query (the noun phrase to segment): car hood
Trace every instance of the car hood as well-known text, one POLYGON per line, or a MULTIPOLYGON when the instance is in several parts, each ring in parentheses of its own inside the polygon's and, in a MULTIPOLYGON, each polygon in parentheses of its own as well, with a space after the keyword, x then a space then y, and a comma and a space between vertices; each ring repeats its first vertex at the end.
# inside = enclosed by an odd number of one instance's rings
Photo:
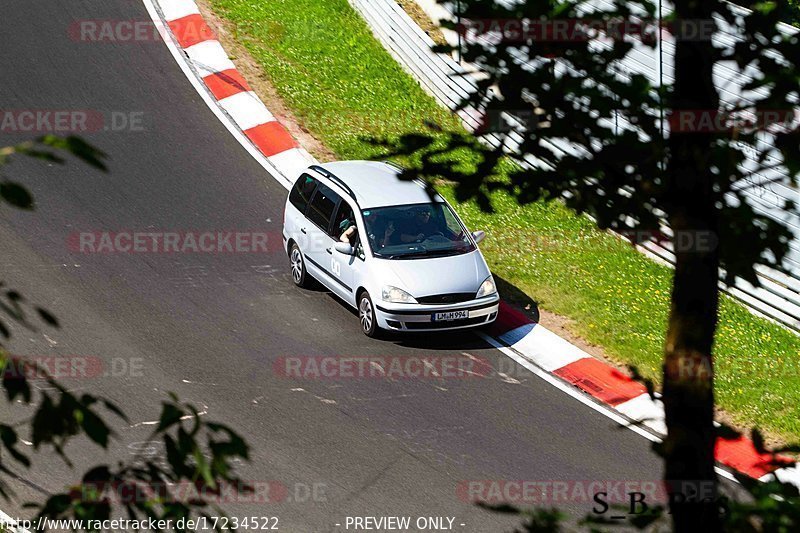
POLYGON ((382 260, 389 271, 397 278, 393 281, 390 276, 386 276, 385 284, 394 285, 408 292, 415 297, 454 293, 477 292, 481 284, 490 274, 488 267, 479 251, 475 250, 469 253, 445 257, 437 257, 425 259, 403 259, 382 260))

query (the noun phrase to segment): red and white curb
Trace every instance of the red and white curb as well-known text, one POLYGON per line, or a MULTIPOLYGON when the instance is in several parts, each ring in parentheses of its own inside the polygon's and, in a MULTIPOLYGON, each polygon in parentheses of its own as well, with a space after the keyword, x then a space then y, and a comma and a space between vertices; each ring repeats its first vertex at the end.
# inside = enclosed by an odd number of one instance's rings
POLYGON ((211 29, 203 19, 197 6, 193 0, 161 0, 156 3, 160 9, 159 14, 170 30, 164 39, 172 38, 177 47, 182 50, 196 76, 201 80, 218 105, 230 118, 249 140, 283 176, 289 178, 299 175, 300 171, 316 161, 306 150, 302 148, 281 123, 276 119, 250 87, 246 80, 237 70, 211 29))
MULTIPOLYGON (((143 0, 156 24, 165 24, 164 39, 176 59, 206 102, 229 129, 244 144, 248 142, 252 145, 249 150, 274 176, 274 169, 280 174, 278 181, 288 189, 300 171, 316 161, 273 116, 237 70, 205 21, 193 0, 143 0)), ((607 416, 652 440, 660 440, 666 433, 663 404, 658 398, 652 399, 642 385, 608 364, 602 362, 543 327, 506 303, 501 303, 500 312, 487 340, 534 373, 607 416)), ((768 480, 773 476, 800 487, 800 469, 787 459, 780 459, 786 466, 776 465, 773 455, 759 453, 749 439, 741 437, 731 440, 717 439, 716 459, 724 467, 757 479, 768 480)), ((718 469, 721 474, 731 477, 729 471, 718 469)))
MULTIPOLYGON (((649 428, 659 439, 666 435, 665 417, 663 404, 659 398, 651 398, 644 385, 632 379, 615 368, 595 358, 531 320, 524 314, 505 303, 501 303, 500 313, 490 333, 493 337, 531 362, 544 371, 579 389, 599 403, 621 414, 624 418, 649 428)), ((780 480, 800 487, 800 468, 787 458, 760 453, 749 439, 741 436, 734 439, 718 438, 715 452, 717 461, 725 467, 753 478, 765 481, 772 479, 773 475, 780 480)))

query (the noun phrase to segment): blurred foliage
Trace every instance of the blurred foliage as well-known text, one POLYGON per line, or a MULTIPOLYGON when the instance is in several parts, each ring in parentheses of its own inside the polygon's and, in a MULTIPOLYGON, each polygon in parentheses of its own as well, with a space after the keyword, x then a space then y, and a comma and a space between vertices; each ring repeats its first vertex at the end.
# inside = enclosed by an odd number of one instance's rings
MULTIPOLYGON (((145 518, 176 520, 193 516, 220 517, 226 514, 218 504, 220 494, 250 494, 254 487, 236 476, 232 464, 249 458, 249 449, 244 440, 227 425, 205 419, 194 406, 182 402, 171 394, 162 404, 158 424, 145 441, 166 450, 166 461, 157 460, 142 453, 113 465, 99 464, 82 473, 80 484, 48 496, 46 501, 26 504, 38 517, 82 519, 84 524, 121 516, 137 521, 145 518), (184 497, 189 486, 191 497, 184 497)), ((111 450, 117 437, 108 418, 130 424, 123 410, 112 401, 87 393, 72 393, 34 361, 10 355, 0 342, 0 380, 5 412, 20 411, 20 417, 13 422, 0 421, 0 497, 6 501, 15 496, 8 481, 23 478, 34 466, 35 454, 46 450, 54 452, 69 467, 73 466, 66 449, 68 444, 75 441, 104 450, 111 450), (30 376, 37 378, 34 387, 30 376)), ((15 209, 34 209, 34 199, 24 186, 4 177, 13 156, 29 157, 56 164, 65 163, 64 154, 69 154, 93 168, 106 171, 106 155, 79 138, 48 135, 36 140, 0 149, 0 198, 15 209)), ((42 328, 59 328, 58 318, 45 309, 28 303, 22 295, 0 283, 0 335, 7 342, 15 325, 36 333, 42 328)), ((222 522, 208 521, 221 529, 222 522)))

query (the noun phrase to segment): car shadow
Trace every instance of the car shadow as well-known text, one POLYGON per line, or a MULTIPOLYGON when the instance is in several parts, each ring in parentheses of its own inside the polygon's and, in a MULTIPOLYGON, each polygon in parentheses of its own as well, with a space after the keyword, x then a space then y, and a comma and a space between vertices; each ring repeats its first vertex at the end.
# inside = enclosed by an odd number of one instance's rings
POLYGON ((539 323, 540 317, 538 302, 510 282, 495 273, 493 273, 497 287, 503 301, 516 307, 535 322, 539 323))

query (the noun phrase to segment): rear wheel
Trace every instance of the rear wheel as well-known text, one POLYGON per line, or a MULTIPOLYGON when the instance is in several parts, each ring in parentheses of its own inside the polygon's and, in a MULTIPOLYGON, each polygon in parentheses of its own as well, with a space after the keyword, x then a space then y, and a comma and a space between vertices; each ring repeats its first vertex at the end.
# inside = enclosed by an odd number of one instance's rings
POLYGON ((360 322, 362 332, 369 337, 374 338, 378 336, 380 331, 377 325, 377 318, 375 312, 374 306, 367 291, 362 291, 359 296, 358 311, 359 322, 360 322))
POLYGON ((289 258, 290 258, 292 279, 295 285, 299 287, 306 288, 310 285, 310 277, 306 269, 303 256, 297 244, 293 243, 290 249, 289 258))

